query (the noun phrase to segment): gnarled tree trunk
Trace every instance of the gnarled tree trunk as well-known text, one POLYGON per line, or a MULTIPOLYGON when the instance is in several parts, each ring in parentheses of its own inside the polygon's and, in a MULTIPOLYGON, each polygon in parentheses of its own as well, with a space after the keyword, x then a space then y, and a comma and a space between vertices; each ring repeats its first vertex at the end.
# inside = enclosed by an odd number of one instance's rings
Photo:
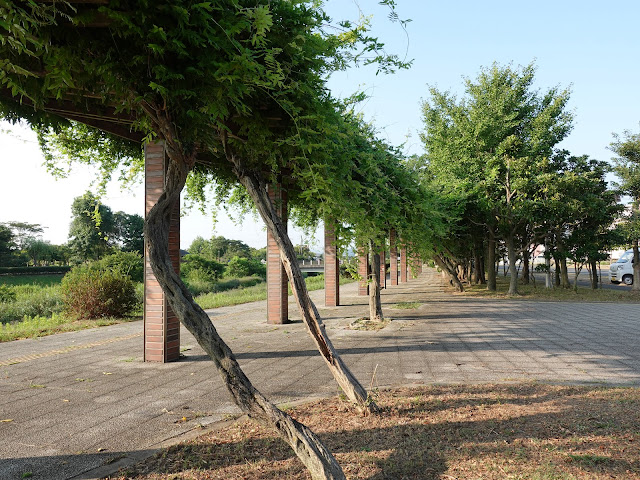
POLYGON ((450 281, 454 287, 457 292, 463 292, 464 288, 460 280, 457 275, 457 266, 452 265, 448 262, 440 255, 437 254, 432 256, 434 261, 449 277, 450 281))
POLYGON ((145 235, 151 267, 171 307, 182 323, 194 336, 199 344, 212 359, 233 399, 243 412, 273 427, 290 446, 309 471, 314 479, 345 479, 340 465, 312 431, 283 412, 270 402, 254 387, 241 369, 231 350, 219 336, 208 315, 194 302, 190 293, 173 268, 168 247, 168 236, 171 214, 175 205, 179 200, 189 169, 188 163, 178 156, 173 149, 174 158, 169 162, 164 191, 149 213, 145 222, 145 235))
POLYGON ((296 258, 294 248, 278 215, 268 195, 264 179, 258 174, 247 167, 242 159, 234 154, 225 140, 224 142, 227 159, 233 164, 236 176, 254 202, 261 217, 278 245, 282 262, 292 287, 293 294, 303 319, 312 338, 334 377, 346 396, 362 410, 366 412, 378 411, 377 407, 368 395, 364 388, 353 375, 337 353, 326 333, 320 316, 315 305, 310 299, 304 279, 296 258))
POLYGON ((372 273, 371 277, 371 281, 369 285, 369 301, 370 319, 371 321, 380 322, 384 320, 382 309, 380 291, 380 256, 379 251, 371 240, 369 242, 369 253, 371 264, 372 273))

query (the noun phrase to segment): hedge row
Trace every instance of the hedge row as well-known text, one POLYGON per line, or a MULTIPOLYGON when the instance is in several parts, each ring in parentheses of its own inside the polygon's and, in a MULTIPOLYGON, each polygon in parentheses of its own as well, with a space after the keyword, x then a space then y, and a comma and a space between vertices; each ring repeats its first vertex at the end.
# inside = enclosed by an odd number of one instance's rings
POLYGON ((0 275, 27 275, 50 274, 59 273, 63 274, 68 272, 71 270, 71 266, 44 266, 40 267, 0 267, 0 275))

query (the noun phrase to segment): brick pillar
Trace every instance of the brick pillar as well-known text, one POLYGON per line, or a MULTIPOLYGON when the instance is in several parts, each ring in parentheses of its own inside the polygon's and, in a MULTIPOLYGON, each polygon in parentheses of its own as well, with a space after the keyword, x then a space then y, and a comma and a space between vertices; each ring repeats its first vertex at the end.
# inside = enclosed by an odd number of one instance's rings
MULTIPOLYGON (((143 357, 145 362, 171 362, 179 359, 180 353, 180 323, 176 316, 169 306, 162 290, 151 269, 150 263, 145 248, 144 303, 143 311, 144 323, 144 353, 143 357)), ((163 143, 157 142, 145 146, 145 215, 149 212, 163 192, 167 159, 163 143)), ((174 207, 169 233, 169 250, 174 269, 179 273, 180 265, 180 234, 179 203, 174 207)))
MULTIPOLYGON (((279 249, 274 238, 267 229, 267 322, 270 324, 284 324, 289 323, 288 316, 288 281, 285 269, 281 261, 279 249)), ((287 194, 280 184, 269 186, 269 197, 274 204, 278 215, 281 219, 286 231, 288 218, 287 211, 287 194)))
POLYGON ((390 233, 390 281, 392 286, 398 285, 398 265, 396 239, 396 235, 395 230, 391 230, 390 233))
POLYGON ((339 284, 339 260, 337 252, 336 237, 334 224, 330 221, 325 221, 325 228, 324 233, 325 237, 324 256, 324 266, 325 302, 325 306, 340 306, 339 293, 340 289, 339 284))
POLYGON ((386 253, 384 247, 380 252, 380 285, 381 289, 387 288, 386 287, 386 253))
POLYGON ((369 293, 369 287, 368 280, 370 268, 368 258, 368 252, 366 247, 360 247, 358 250, 358 273, 362 279, 359 281, 358 296, 367 296, 369 293))
POLYGON ((408 280, 407 261, 407 251, 406 247, 402 247, 400 251, 400 282, 405 284, 408 280))

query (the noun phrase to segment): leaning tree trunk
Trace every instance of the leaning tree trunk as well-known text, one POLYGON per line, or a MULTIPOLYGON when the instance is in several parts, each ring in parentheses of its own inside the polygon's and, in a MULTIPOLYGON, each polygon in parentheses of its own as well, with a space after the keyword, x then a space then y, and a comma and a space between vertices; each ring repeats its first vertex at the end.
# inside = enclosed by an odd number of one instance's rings
POLYGON ((147 250, 152 270, 166 296, 168 303, 182 323, 193 335, 199 344, 213 361, 234 401, 246 414, 273 427, 290 446, 309 471, 314 479, 345 479, 343 471, 333 456, 312 431, 283 412, 270 402, 254 387, 241 369, 231 350, 218 334, 209 317, 200 306, 195 303, 190 293, 173 268, 168 246, 168 234, 172 211, 179 200, 189 169, 186 162, 174 158, 169 162, 164 192, 150 211, 145 222, 144 232, 147 243, 147 250))
POLYGON ((448 274, 450 280, 456 291, 463 292, 464 288, 460 280, 457 275, 457 269, 455 266, 451 266, 444 260, 437 254, 433 256, 433 260, 442 270, 448 274))
POLYGON ((268 195, 265 181, 257 174, 245 166, 243 160, 232 153, 225 141, 225 149, 227 158, 234 166, 234 173, 253 201, 262 219, 278 245, 280 253, 280 257, 290 282, 293 294, 303 319, 312 338, 338 384, 349 399, 357 405, 359 409, 368 413, 379 410, 364 388, 353 375, 337 353, 326 333, 325 328, 315 305, 311 300, 291 242, 271 200, 268 195))
POLYGON ((380 292, 380 255, 378 249, 374 246, 373 242, 369 239, 369 253, 371 261, 371 266, 372 270, 371 281, 369 285, 369 300, 370 320, 373 322, 382 322, 384 319, 382 308, 380 292))
POLYGON ((516 267, 517 256, 515 244, 514 234, 509 234, 506 240, 510 274, 510 280, 509 284, 508 295, 518 295, 517 287, 518 275, 518 271, 516 267))

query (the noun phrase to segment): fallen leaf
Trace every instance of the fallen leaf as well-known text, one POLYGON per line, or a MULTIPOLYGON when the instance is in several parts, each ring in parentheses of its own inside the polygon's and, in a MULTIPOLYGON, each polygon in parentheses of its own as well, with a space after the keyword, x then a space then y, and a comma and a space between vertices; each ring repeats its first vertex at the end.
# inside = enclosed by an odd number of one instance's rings
POLYGON ((8 423, 13 421, 13 419, 2 419, 4 420, 0 420, 0 423, 8 423))

